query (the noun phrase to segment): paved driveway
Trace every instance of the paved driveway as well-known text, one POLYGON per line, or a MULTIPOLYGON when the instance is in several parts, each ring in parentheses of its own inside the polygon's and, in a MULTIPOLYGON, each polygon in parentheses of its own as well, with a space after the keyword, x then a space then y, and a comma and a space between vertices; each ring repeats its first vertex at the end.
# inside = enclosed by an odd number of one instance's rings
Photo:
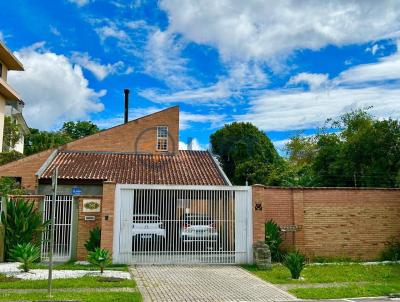
POLYGON ((263 281, 240 267, 232 266, 136 266, 131 269, 138 284, 139 289, 143 296, 144 301, 214 301, 281 301, 296 300, 295 297, 269 283, 263 281))

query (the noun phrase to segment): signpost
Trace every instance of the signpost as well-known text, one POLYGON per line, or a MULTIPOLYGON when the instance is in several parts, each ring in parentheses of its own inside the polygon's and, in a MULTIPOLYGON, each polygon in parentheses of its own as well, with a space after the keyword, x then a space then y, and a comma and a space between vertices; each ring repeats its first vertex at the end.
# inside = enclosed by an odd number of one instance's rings
POLYGON ((53 172, 52 179, 52 187, 53 195, 51 205, 51 214, 50 235, 50 239, 49 260, 48 285, 48 294, 51 299, 52 296, 52 275, 53 263, 54 241, 54 231, 55 233, 54 226, 55 214, 56 200, 57 194, 58 172, 58 168, 57 166, 53 172))

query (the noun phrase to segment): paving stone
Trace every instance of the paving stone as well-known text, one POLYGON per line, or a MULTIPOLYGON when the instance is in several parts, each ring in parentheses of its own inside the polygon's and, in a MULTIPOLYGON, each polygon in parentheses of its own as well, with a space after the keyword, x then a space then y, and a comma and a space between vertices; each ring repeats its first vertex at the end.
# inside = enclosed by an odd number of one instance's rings
POLYGON ((269 283, 262 280, 239 267, 235 266, 171 266, 167 265, 159 266, 140 266, 131 267, 131 269, 145 302, 150 301, 164 302, 165 301, 213 301, 228 301, 232 302, 236 301, 240 302, 251 301, 292 301, 297 299, 283 290, 269 283))

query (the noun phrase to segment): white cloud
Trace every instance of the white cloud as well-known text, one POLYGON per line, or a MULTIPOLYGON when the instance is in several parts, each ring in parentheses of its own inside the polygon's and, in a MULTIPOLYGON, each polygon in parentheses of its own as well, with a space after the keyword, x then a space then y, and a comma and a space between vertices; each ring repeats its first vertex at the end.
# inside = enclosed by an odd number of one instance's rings
POLYGON ((269 82, 267 77, 258 64, 248 63, 237 63, 230 66, 229 73, 227 76, 221 78, 214 84, 208 86, 191 88, 170 92, 165 92, 153 89, 147 89, 139 92, 140 95, 154 102, 169 104, 179 102, 194 105, 207 105, 214 106, 227 105, 232 103, 231 97, 235 97, 240 98, 244 90, 250 96, 257 92, 259 89, 264 88, 269 82))
POLYGON ((104 107, 99 99, 106 94, 106 90, 96 91, 89 87, 89 83, 83 75, 81 68, 77 65, 73 65, 71 61, 66 57, 49 51, 44 49, 44 43, 42 42, 20 50, 14 54, 21 60, 24 65, 25 71, 19 72, 10 72, 9 77, 9 82, 21 95, 26 104, 24 111, 29 126, 42 129, 48 129, 57 125, 62 121, 87 118, 90 113, 103 111, 104 107))
MULTIPOLYGON (((181 39, 167 31, 162 31, 158 29, 149 28, 150 32, 149 32, 147 44, 146 44, 143 57, 144 61, 143 66, 145 73, 165 82, 167 86, 173 88, 186 89, 198 85, 198 82, 192 77, 188 75, 187 60, 180 55, 185 46, 185 42, 181 39)), ((138 26, 143 29, 143 26, 136 24, 130 23, 129 27, 138 26)))
POLYGON ((119 40, 129 40, 129 36, 128 35, 124 30, 120 29, 113 23, 109 23, 108 25, 101 26, 96 28, 95 30, 98 35, 99 36, 101 41, 104 43, 104 41, 110 38, 113 38, 119 40))
POLYGON ((372 112, 379 117, 386 117, 391 116, 395 118, 400 118, 399 102, 400 88, 379 87, 355 88, 336 87, 322 91, 300 91, 297 89, 291 89, 279 90, 275 92, 269 92, 250 102, 250 109, 247 114, 237 115, 235 119, 252 122, 263 130, 274 130, 279 131, 300 129, 315 128, 322 126, 327 118, 336 117, 353 109, 370 107, 368 106, 374 106, 372 112))
POLYGON ((302 72, 290 78, 288 85, 294 85, 304 83, 308 85, 312 90, 320 88, 325 84, 328 82, 328 74, 315 74, 302 72))
POLYGON ((226 115, 222 114, 215 114, 211 113, 203 114, 194 113, 182 111, 181 113, 180 111, 180 129, 183 130, 187 129, 192 127, 191 123, 210 123, 210 127, 212 128, 216 128, 221 126, 225 123, 226 119, 226 115))
MULTIPOLYGON (((205 150, 205 148, 200 144, 196 138, 193 138, 192 141, 192 150, 205 150)), ((179 150, 188 150, 188 144, 181 141, 179 143, 179 150)))
POLYGON ((287 86, 308 82, 310 90, 301 89, 297 87, 288 87, 271 91, 265 91, 249 103, 250 107, 247 113, 234 117, 238 120, 250 121, 265 130, 275 130, 279 131, 288 130, 314 128, 322 126, 327 118, 334 118, 353 109, 372 107, 371 113, 381 118, 385 117, 400 118, 400 105, 399 101, 400 89, 398 84, 400 80, 400 50, 399 46, 397 52, 381 59, 374 63, 358 65, 350 68, 329 81, 325 75, 300 73, 289 80, 287 86))
POLYGON ((366 52, 371 52, 373 56, 374 55, 380 50, 383 49, 385 49, 385 46, 383 45, 375 44, 370 47, 368 47, 366 48, 366 52))
POLYGON ((353 67, 341 73, 337 80, 340 84, 356 84, 380 81, 383 81, 400 79, 400 54, 399 49, 395 54, 381 58, 377 63, 364 64, 353 67))
POLYGON ((50 25, 50 26, 49 28, 51 33, 56 36, 61 36, 61 34, 59 30, 54 26, 50 25))
POLYGON ((68 0, 68 2, 75 4, 79 7, 82 7, 90 3, 93 0, 68 0))
POLYGON ((388 0, 376 1, 361 1, 337 0, 325 1, 323 6, 313 0, 297 1, 285 1, 265 0, 253 1, 231 0, 210 0, 196 1, 162 0, 159 6, 167 12, 170 24, 168 30, 179 33, 189 40, 201 44, 213 45, 217 48, 224 59, 255 60, 264 61, 273 60, 280 56, 284 56, 298 49, 308 49, 317 50, 329 44, 341 46, 342 45, 367 42, 384 38, 398 37, 400 21, 400 2, 388 0))
POLYGON ((77 64, 78 64, 93 73, 93 74, 98 80, 102 80, 109 75, 115 74, 119 74, 132 73, 133 71, 132 67, 125 68, 125 64, 121 61, 119 61, 113 64, 101 64, 99 60, 91 58, 88 53, 84 53, 74 52, 72 56, 72 61, 77 64))

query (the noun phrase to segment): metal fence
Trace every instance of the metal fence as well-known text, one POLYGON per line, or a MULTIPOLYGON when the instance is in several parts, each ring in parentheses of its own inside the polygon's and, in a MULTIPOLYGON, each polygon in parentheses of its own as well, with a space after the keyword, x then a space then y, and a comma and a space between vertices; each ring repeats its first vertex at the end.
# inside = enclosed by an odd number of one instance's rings
POLYGON ((248 187, 180 186, 136 185, 118 185, 116 195, 116 208, 114 230, 114 244, 113 257, 114 262, 133 264, 178 264, 197 263, 218 264, 245 263, 249 261, 251 245, 251 195, 248 187))
MULTIPOLYGON (((58 195, 56 199, 55 206, 54 236, 54 252, 53 257, 54 261, 66 261, 70 260, 71 256, 72 227, 73 209, 73 196, 69 195, 58 195)), ((47 261, 50 250, 50 226, 47 226, 42 235, 41 257, 43 261, 47 261)), ((51 209, 53 205, 51 195, 46 195, 43 207, 43 221, 51 220, 51 209)))

